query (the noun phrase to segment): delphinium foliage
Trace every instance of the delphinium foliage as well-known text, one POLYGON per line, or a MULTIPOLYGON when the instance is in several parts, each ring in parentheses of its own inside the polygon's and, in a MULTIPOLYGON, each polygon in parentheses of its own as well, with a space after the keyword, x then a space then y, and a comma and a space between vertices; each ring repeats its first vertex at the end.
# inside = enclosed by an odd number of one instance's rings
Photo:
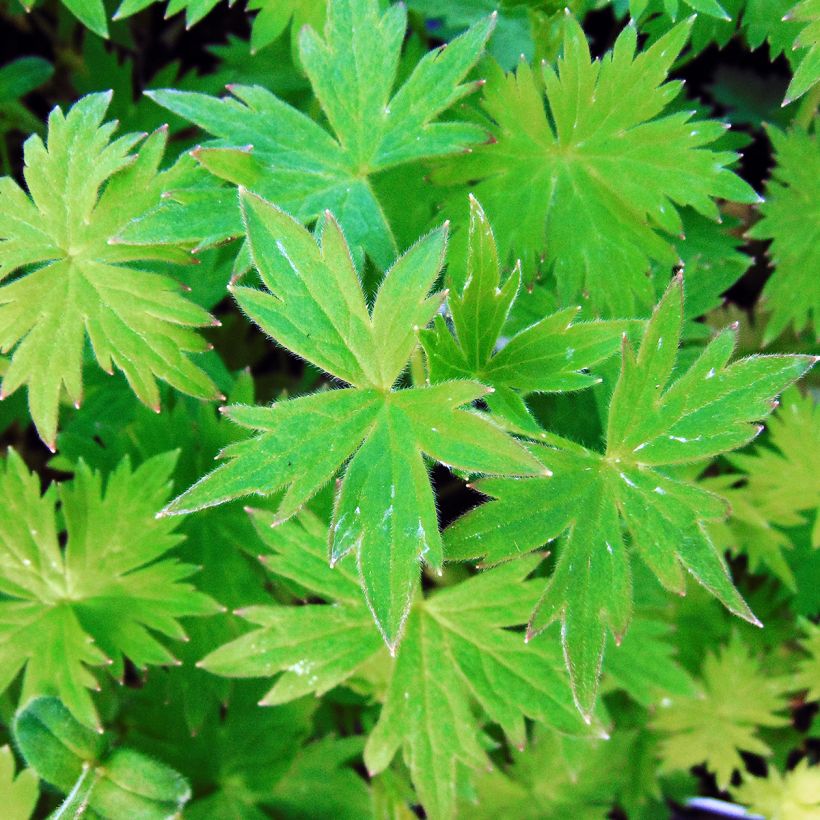
POLYGON ((385 0, 169 0, 0 0, 0 692, 0 817, 138 818, 653 818, 675 816, 700 796, 732 801, 772 820, 810 820, 820 814, 820 428, 814 367, 820 310, 820 4, 815 0, 518 0, 390 3, 385 0))

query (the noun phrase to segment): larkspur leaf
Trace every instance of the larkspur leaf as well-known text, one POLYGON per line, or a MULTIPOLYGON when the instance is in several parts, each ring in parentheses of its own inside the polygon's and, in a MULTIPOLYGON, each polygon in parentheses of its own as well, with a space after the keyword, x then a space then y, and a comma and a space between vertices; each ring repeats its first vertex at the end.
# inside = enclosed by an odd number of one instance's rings
POLYGON ((761 431, 757 423, 773 411, 772 399, 810 369, 815 362, 812 356, 754 356, 729 364, 736 332, 730 329, 717 335, 684 373, 676 370, 683 317, 683 279, 675 277, 647 326, 637 354, 624 336, 621 373, 610 400, 605 453, 597 453, 558 440, 529 448, 553 474, 550 478, 519 481, 484 479, 474 487, 495 499, 465 515, 445 531, 445 559, 479 558, 491 564, 530 551, 566 532, 552 576, 530 623, 529 636, 534 637, 555 619, 562 622, 562 639, 576 701, 582 713, 588 714, 594 705, 603 658, 607 626, 617 640, 627 630, 631 609, 629 558, 621 534, 620 520, 626 524, 631 547, 669 591, 684 593, 684 569, 735 614, 755 624, 759 623, 733 584, 724 561, 709 537, 705 524, 726 517, 726 502, 696 485, 666 475, 664 467, 704 460, 747 443, 761 431))
POLYGON ((382 13, 376 0, 340 0, 329 5, 323 37, 308 26, 299 35, 299 57, 333 133, 259 86, 230 86, 235 99, 218 99, 197 93, 171 89, 149 92, 154 101, 203 128, 218 140, 219 158, 209 158, 210 145, 198 153, 205 165, 216 174, 274 201, 303 221, 310 223, 330 208, 344 229, 358 262, 365 251, 383 270, 396 255, 396 242, 370 179, 377 172, 412 161, 456 153, 485 138, 481 127, 457 121, 439 122, 436 117, 478 86, 462 81, 480 55, 494 25, 494 17, 487 17, 442 49, 425 54, 403 84, 394 92, 399 55, 406 28, 406 10, 395 4, 382 13), (252 144, 252 154, 242 150, 252 144))
POLYGON ((233 291, 240 306, 268 335, 352 386, 274 404, 271 408, 229 407, 225 411, 232 420, 259 431, 258 437, 229 446, 221 454, 227 461, 169 504, 161 515, 192 511, 251 494, 266 495, 285 489, 277 520, 287 520, 347 463, 337 496, 330 540, 330 559, 335 563, 350 552, 357 554, 365 599, 387 644, 395 651, 417 586, 421 560, 437 570, 442 561, 437 515, 424 455, 469 472, 503 475, 539 475, 546 471, 526 449, 485 417, 461 408, 486 394, 489 388, 472 381, 454 381, 431 387, 395 389, 395 384, 417 344, 416 325, 430 322, 439 298, 428 294, 443 264, 447 227, 431 232, 399 258, 384 276, 371 312, 368 308, 344 234, 330 213, 314 237, 299 222, 256 195, 240 190, 252 257, 267 290, 237 287, 233 291), (307 325, 293 322, 294 314, 311 317, 307 325))
POLYGON ((54 450, 60 397, 63 391, 74 405, 81 404, 83 345, 87 336, 99 365, 106 371, 122 370, 140 400, 155 408, 160 403, 156 377, 191 395, 212 399, 220 396, 212 381, 186 354, 206 351, 206 343, 192 328, 213 324, 208 312, 183 297, 171 277, 134 268, 127 263, 156 259, 179 260, 187 255, 173 248, 110 244, 120 228, 158 200, 163 188, 162 175, 157 173, 168 134, 162 128, 144 140, 137 154, 129 153, 143 136, 131 133, 110 141, 115 123, 103 124, 111 93, 85 96, 66 115, 57 107, 49 116, 47 145, 35 134, 24 145, 27 195, 11 177, 0 178, 0 281, 23 269, 23 275, 0 286, 0 350, 12 352, 11 363, 3 378, 0 398, 27 384, 30 413, 43 441, 54 450), (39 312, 30 311, 30 304, 39 304, 39 312))
POLYGON ((579 24, 569 18, 557 70, 544 63, 539 73, 524 62, 509 76, 496 67, 490 71, 482 101, 494 139, 466 156, 447 162, 434 178, 442 184, 478 180, 474 189, 501 240, 500 257, 504 260, 521 257, 527 270, 534 270, 543 253, 563 304, 571 303, 587 293, 593 310, 617 317, 638 316, 652 304, 651 286, 644 273, 652 260, 671 268, 677 260, 668 235, 682 232, 678 207, 686 205, 711 218, 718 217, 715 197, 750 203, 760 201, 755 192, 729 169, 735 155, 708 147, 726 130, 715 121, 692 121, 693 112, 664 112, 681 90, 680 82, 667 82, 668 73, 687 40, 692 21, 680 23, 643 52, 636 54, 637 31, 630 25, 622 31, 612 51, 599 61, 591 61, 588 44, 579 24))
POLYGON ((176 458, 175 452, 153 458, 132 471, 127 459, 110 475, 103 490, 102 477, 79 462, 73 482, 54 487, 41 497, 38 476, 29 473, 19 456, 11 449, 0 473, 4 503, 0 508, 3 538, 0 544, 0 590, 4 597, 0 605, 0 690, 4 690, 23 669, 22 701, 41 694, 56 694, 77 719, 90 726, 99 723, 88 689, 100 689, 88 666, 109 665, 115 675, 122 676, 125 656, 137 666, 174 663, 174 655, 155 637, 155 632, 177 640, 186 637, 178 620, 183 617, 212 614, 220 609, 216 602, 184 581, 196 568, 162 556, 180 542, 173 523, 154 522, 153 514, 167 496, 170 488, 168 479, 176 458), (59 497, 68 538, 65 550, 60 549, 54 507, 59 497))

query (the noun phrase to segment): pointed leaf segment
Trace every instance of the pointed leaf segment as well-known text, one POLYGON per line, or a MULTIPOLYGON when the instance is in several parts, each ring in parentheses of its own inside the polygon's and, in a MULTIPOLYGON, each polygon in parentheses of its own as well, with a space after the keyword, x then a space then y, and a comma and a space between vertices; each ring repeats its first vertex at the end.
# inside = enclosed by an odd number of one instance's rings
POLYGON ((637 30, 627 25, 608 54, 593 62, 581 24, 569 17, 564 27, 563 53, 555 69, 544 62, 538 72, 525 63, 508 76, 498 66, 490 67, 482 101, 493 140, 448 163, 435 178, 444 184, 479 180, 474 189, 500 237, 502 260, 521 257, 527 271, 535 270, 542 256, 553 275, 561 303, 570 304, 586 293, 592 308, 604 316, 631 317, 647 314, 655 296, 646 273, 653 261, 670 268, 679 261, 670 237, 683 232, 679 208, 686 205, 713 219, 719 218, 715 197, 751 203, 760 201, 754 190, 729 169, 737 155, 709 147, 725 132, 724 122, 693 120, 694 111, 665 111, 681 90, 681 83, 666 78, 689 36, 691 21, 679 24, 644 51, 637 53, 637 30))
MULTIPOLYGON (((428 816, 439 819, 453 816, 458 779, 489 763, 481 742, 481 725, 468 703, 472 697, 488 719, 500 725, 512 743, 522 748, 527 740, 525 719, 537 720, 568 734, 590 734, 572 702, 560 652, 546 641, 527 647, 510 628, 523 623, 539 594, 539 582, 525 580, 542 559, 531 556, 481 574, 455 587, 440 590, 423 601, 419 595, 408 618, 405 635, 391 671, 385 705, 365 748, 365 762, 372 775, 384 770, 400 747, 428 816)), ((307 512, 271 530, 272 514, 255 510, 252 514, 267 552, 262 559, 271 572, 300 584, 329 603, 295 607, 255 606, 239 613, 259 627, 211 653, 201 664, 208 670, 233 677, 279 676, 261 704, 280 704, 314 692, 319 695, 350 678, 381 649, 360 595, 356 575, 343 564, 332 571, 325 560, 326 526, 307 512)), ((603 734, 599 722, 591 732, 603 734)))
POLYGON ((520 290, 520 264, 516 266, 503 284, 495 239, 489 222, 477 200, 471 196, 466 278, 462 291, 450 288, 447 304, 452 314, 452 334, 443 316, 436 316, 434 327, 420 332, 419 336, 427 357, 431 382, 471 377, 495 389, 484 401, 509 429, 526 434, 544 435, 528 409, 523 397, 529 393, 573 391, 599 384, 601 379, 590 374, 588 368, 614 355, 619 350, 622 333, 637 322, 616 321, 572 322, 580 308, 569 308, 545 317, 510 338, 502 337, 505 323, 520 290))

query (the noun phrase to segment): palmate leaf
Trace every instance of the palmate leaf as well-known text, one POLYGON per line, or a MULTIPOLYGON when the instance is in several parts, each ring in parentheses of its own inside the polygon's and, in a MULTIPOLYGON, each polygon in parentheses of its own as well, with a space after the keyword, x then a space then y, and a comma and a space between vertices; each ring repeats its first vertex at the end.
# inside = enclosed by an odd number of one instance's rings
POLYGON ((773 398, 814 364, 811 356, 754 356, 728 365, 735 343, 735 328, 717 334, 685 373, 674 374, 684 311, 682 277, 676 277, 650 320, 637 355, 625 340, 621 373, 609 404, 606 453, 596 453, 555 436, 551 446, 531 446, 531 450, 553 474, 551 478, 522 481, 487 479, 474 483, 478 490, 496 499, 471 511, 445 531, 446 558, 462 560, 479 557, 492 564, 536 548, 566 532, 550 583, 531 619, 529 634, 532 638, 554 620, 562 621, 562 639, 578 707, 587 714, 594 704, 603 656, 606 626, 617 637, 624 634, 629 623, 632 599, 629 557, 622 535, 622 520, 630 534, 631 547, 670 592, 685 592, 685 569, 734 613, 752 622, 756 620, 732 583, 725 565, 704 529, 705 522, 725 517, 727 510, 720 498, 691 483, 669 477, 663 468, 704 460, 747 443, 763 429, 751 423, 770 415, 773 398))
POLYGON ((820 316, 820 290, 817 286, 817 272, 820 268, 820 194, 817 183, 820 172, 820 145, 816 134, 810 134, 798 127, 787 133, 770 126, 767 131, 776 152, 776 164, 767 187, 767 200, 759 207, 763 218, 747 232, 751 238, 772 240, 770 253, 775 269, 764 287, 763 298, 771 313, 764 336, 764 344, 770 343, 791 325, 797 333, 808 329, 818 336, 817 323, 820 316))
MULTIPOLYGON (((402 4, 392 5, 382 14, 377 0, 341 0, 329 4, 324 39, 308 26, 300 33, 300 59, 333 133, 259 86, 230 86, 234 101, 170 89, 149 92, 153 100, 212 134, 217 140, 196 151, 197 160, 216 176, 244 186, 280 205, 305 223, 318 219, 326 208, 333 212, 341 224, 358 259, 363 250, 384 270, 397 253, 397 245, 370 181, 374 173, 419 159, 456 153, 485 138, 483 129, 468 123, 435 121, 438 115, 478 85, 461 81, 479 57, 494 25, 491 16, 443 48, 425 54, 401 88, 393 92, 406 25, 406 12, 402 4)), ((211 240, 242 234, 239 212, 234 212, 231 226, 215 225, 211 240)), ((123 234, 129 238, 154 237, 155 221, 149 218, 123 234)), ((155 216, 162 222, 162 207, 155 216)))
POLYGON ((457 381, 400 391, 393 388, 417 344, 416 329, 427 324, 441 302, 441 294, 428 295, 443 263, 447 228, 430 233, 396 261, 383 280, 371 312, 366 304, 358 275, 340 226, 327 211, 318 241, 294 219, 261 198, 242 190, 240 197, 252 257, 268 292, 238 285, 232 289, 242 310, 279 343, 352 386, 329 390, 267 407, 230 406, 224 409, 228 417, 260 435, 226 448, 221 455, 229 460, 172 502, 164 514, 189 512, 251 494, 268 495, 285 489, 277 517, 281 522, 298 510, 349 461, 336 500, 329 555, 333 564, 352 551, 357 555, 365 598, 388 646, 395 650, 418 580, 420 560, 439 570, 443 557, 434 499, 423 455, 468 472, 514 475, 540 475, 546 471, 527 451, 484 417, 462 407, 492 391, 475 381, 457 381))
POLYGON ((652 727, 662 735, 660 754, 665 770, 688 769, 703 762, 716 776, 719 790, 728 787, 734 769, 744 769, 740 750, 767 757, 772 751, 758 736, 758 728, 784 726, 789 720, 777 714, 787 707, 786 692, 792 688, 788 679, 769 676, 765 672, 766 667, 749 650, 736 635, 718 654, 708 654, 701 669, 702 691, 687 697, 674 697, 662 702, 652 727))
MULTIPOLYGON (((400 746, 427 814, 435 818, 452 816, 456 798, 456 777, 487 763, 480 739, 480 722, 469 707, 469 697, 477 702, 488 719, 500 725, 513 743, 522 747, 526 741, 525 716, 571 734, 589 734, 571 700, 560 655, 548 643, 526 647, 518 635, 505 628, 522 624, 539 593, 539 582, 523 582, 541 559, 532 555, 416 601, 407 621, 406 634, 398 652, 381 716, 365 747, 365 761, 372 775, 385 769, 400 746)), ((232 677, 280 676, 261 702, 267 705, 281 704, 313 692, 319 695, 347 680, 382 648, 358 593, 356 575, 342 565, 331 571, 325 560, 326 527, 312 514, 302 512, 298 519, 270 529, 271 513, 253 512, 267 550, 262 559, 273 573, 295 581, 329 603, 294 607, 251 607, 240 614, 260 627, 210 654, 201 664, 211 672, 232 677)))
POLYGON ((761 564, 765 565, 793 591, 797 591, 797 582, 782 551, 792 549, 791 538, 779 528, 799 527, 807 523, 812 524, 811 543, 814 548, 820 547, 820 518, 817 514, 820 504, 820 486, 816 477, 820 474, 820 410, 810 394, 803 397, 795 386, 784 393, 781 405, 769 421, 766 441, 752 450, 729 455, 728 460, 738 471, 703 479, 702 486, 727 498, 733 513, 728 521, 715 523, 709 528, 717 544, 736 552, 743 552, 748 556, 750 572, 758 572, 761 564))
POLYGON ((594 310, 625 318, 647 312, 653 301, 651 282, 644 276, 652 261, 670 268, 679 260, 668 234, 681 234, 682 224, 677 208, 688 205, 709 218, 717 218, 716 196, 740 202, 758 202, 757 194, 728 168, 736 155, 708 148, 725 132, 724 123, 692 120, 692 112, 663 113, 682 88, 680 82, 666 82, 668 72, 687 40, 689 23, 678 25, 647 50, 636 55, 637 33, 632 26, 623 30, 612 51, 600 61, 592 61, 586 38, 578 23, 569 22, 557 71, 544 64, 538 77, 526 63, 507 76, 498 67, 489 74, 482 101, 494 140, 445 165, 436 178, 440 183, 479 180, 474 189, 499 237, 502 261, 521 256, 528 270, 542 254, 555 279, 561 301, 566 305, 587 294, 594 310))
POLYGON ((152 515, 168 496, 175 452, 152 458, 133 471, 126 459, 109 477, 104 490, 101 476, 79 462, 73 481, 52 488, 41 498, 38 476, 29 472, 18 455, 11 449, 0 473, 0 594, 0 692, 24 669, 22 701, 39 694, 56 694, 80 722, 97 726, 96 712, 87 688, 98 688, 96 679, 87 667, 108 664, 115 675, 122 677, 125 656, 140 668, 148 664, 173 664, 176 659, 153 633, 181 640, 185 635, 178 618, 216 613, 220 606, 184 581, 196 568, 162 556, 180 542, 172 522, 157 522, 152 515), (59 547, 55 505, 60 500, 68 539, 64 551, 59 547))
POLYGON ((536 435, 542 433, 521 396, 535 392, 554 392, 578 390, 600 383, 601 379, 589 374, 588 367, 616 354, 627 323, 622 321, 572 322, 580 308, 568 308, 541 319, 501 343, 501 333, 520 290, 520 269, 518 265, 502 285, 495 238, 489 223, 478 201, 471 195, 466 277, 463 289, 450 289, 447 303, 454 321, 452 334, 441 314, 436 317, 434 327, 420 332, 419 337, 427 357, 430 381, 438 382, 462 378, 475 379, 493 388, 495 392, 484 398, 488 406, 513 429, 536 435))
POLYGON ((654 813, 638 810, 653 797, 658 797, 652 746, 647 741, 648 732, 616 731, 611 738, 581 738, 565 736, 537 725, 531 742, 525 750, 511 750, 511 764, 489 768, 477 775, 475 794, 461 800, 461 816, 477 820, 495 820, 502 817, 520 820, 543 820, 547 818, 571 818, 575 820, 602 820, 612 814, 612 805, 618 805, 629 818, 658 817, 665 815, 661 809, 654 813), (629 800, 640 778, 640 799, 629 800))
POLYGON ((179 285, 167 276, 137 270, 128 263, 150 259, 185 260, 188 255, 170 248, 137 247, 109 242, 123 225, 160 199, 163 175, 156 173, 167 141, 164 128, 146 138, 137 154, 129 153, 142 137, 135 133, 109 141, 116 124, 103 122, 111 94, 92 94, 80 100, 65 116, 58 107, 49 116, 47 145, 36 135, 25 143, 25 175, 29 196, 9 177, 0 178, 0 281, 21 270, 21 275, 0 287, 0 350, 13 352, 0 389, 0 399, 27 383, 30 413, 42 440, 53 450, 62 388, 75 406, 82 401, 82 359, 86 335, 101 367, 110 373, 114 366, 123 371, 137 396, 150 407, 160 406, 156 377, 184 392, 203 398, 217 398, 218 392, 208 376, 191 362, 186 353, 204 351, 208 345, 192 328, 214 323, 207 312, 181 295, 179 285))
POLYGON ((763 816, 770 820, 812 820, 820 814, 820 768, 811 765, 808 757, 804 757, 793 769, 783 774, 772 766, 765 778, 747 775, 739 787, 731 789, 732 796, 738 802, 748 806, 752 815, 763 816))

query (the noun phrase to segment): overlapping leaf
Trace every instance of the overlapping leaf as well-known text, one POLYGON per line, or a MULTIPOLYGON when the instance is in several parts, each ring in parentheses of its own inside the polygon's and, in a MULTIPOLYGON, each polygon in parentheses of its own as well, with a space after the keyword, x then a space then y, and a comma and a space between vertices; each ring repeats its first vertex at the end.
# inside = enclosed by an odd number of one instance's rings
POLYGON ((672 698, 664 702, 654 721, 654 728, 663 735, 660 751, 664 767, 670 770, 685 769, 703 763, 716 774, 719 789, 728 787, 733 770, 744 768, 740 750, 767 757, 772 751, 758 735, 759 727, 774 727, 786 725, 787 719, 778 714, 786 705, 785 692, 791 688, 787 679, 767 675, 762 664, 736 636, 717 654, 709 653, 704 662, 701 673, 703 691, 692 696, 672 698))
POLYGON ((572 324, 579 308, 569 308, 546 317, 509 338, 500 336, 520 289, 520 270, 517 266, 502 285, 495 238, 489 223, 478 201, 470 196, 470 219, 465 283, 461 291, 450 289, 447 303, 452 316, 453 333, 448 328, 443 316, 436 316, 434 328, 420 332, 420 340, 426 352, 431 382, 462 378, 475 379, 493 388, 495 392, 484 399, 489 406, 516 429, 538 434, 540 430, 521 397, 532 392, 572 391, 597 384, 602 380, 589 374, 588 367, 616 354, 627 322, 600 321, 572 324))
POLYGON ((490 118, 493 141, 450 163, 438 176, 439 182, 479 180, 475 190, 500 238, 502 260, 520 256, 528 269, 543 254, 555 280, 561 300, 567 305, 587 293, 594 309, 622 317, 641 315, 653 302, 651 285, 645 274, 652 261, 671 267, 679 260, 668 235, 682 232, 678 207, 687 205, 710 218, 717 218, 716 196, 745 203, 759 201, 754 191, 728 168, 736 155, 708 148, 724 133, 724 123, 692 120, 692 112, 663 113, 682 88, 679 82, 666 82, 668 72, 687 40, 689 22, 676 27, 647 50, 636 55, 637 33, 631 26, 623 30, 612 51, 600 61, 592 61, 586 38, 578 23, 569 23, 557 71, 544 64, 539 76, 525 63, 513 75, 493 70, 484 89, 483 105, 490 118))
POLYGON ((160 199, 163 176, 156 174, 167 137, 164 128, 147 137, 137 154, 129 153, 142 137, 135 133, 109 141, 116 124, 103 122, 111 94, 93 94, 83 98, 65 116, 58 107, 50 114, 47 146, 38 136, 30 137, 25 146, 25 172, 29 196, 9 177, 0 178, 0 281, 22 270, 22 274, 0 288, 0 351, 12 351, 11 363, 3 378, 0 398, 27 384, 31 416, 42 439, 53 449, 57 427, 59 403, 63 390, 75 406, 82 401, 82 361, 86 336, 101 367, 110 372, 115 366, 123 371, 137 396, 147 405, 159 408, 158 377, 182 391, 203 398, 217 398, 218 392, 208 376, 191 362, 187 353, 204 351, 208 345, 192 328, 213 323, 206 311, 184 298, 172 278, 136 269, 129 263, 148 259, 185 260, 187 255, 172 248, 140 247, 109 243, 122 226, 160 199))
MULTIPOLYGON (((483 129, 468 123, 435 121, 438 115, 477 86, 462 81, 479 56, 494 24, 489 17, 443 48, 424 55, 402 87, 394 91, 398 63, 406 27, 406 11, 402 5, 392 5, 382 14, 377 0, 342 0, 329 4, 324 39, 307 26, 300 35, 300 59, 333 133, 261 87, 231 86, 235 99, 220 99, 172 89, 150 93, 155 101, 202 128, 217 139, 196 152, 197 159, 214 175, 242 185, 275 202, 306 223, 318 219, 327 208, 338 218, 358 259, 363 249, 384 270, 396 255, 397 245, 369 179, 374 173, 423 158, 452 154, 484 139, 483 129)), ((210 234, 214 240, 243 232, 238 212, 234 212, 231 226, 217 225, 210 234)), ((156 221, 149 219, 124 233, 131 238, 156 236, 156 221)), ((199 212, 212 213, 206 204, 199 212)), ((162 208, 155 217, 162 222, 162 208)))
MULTIPOLYGON (((539 582, 523 582, 541 559, 536 555, 486 573, 423 600, 418 599, 408 619, 405 636, 393 666, 390 683, 380 720, 367 742, 364 759, 372 774, 384 770, 400 746, 429 817, 449 817, 455 805, 457 773, 483 765, 487 760, 480 741, 480 722, 470 710, 468 695, 476 700, 489 720, 499 724, 513 743, 522 745, 526 742, 525 716, 573 734, 587 731, 571 700, 559 654, 547 643, 527 648, 520 635, 505 629, 522 623, 538 595, 539 582)), ((214 652, 202 662, 211 672, 236 677, 280 676, 262 702, 271 705, 298 698, 310 692, 321 694, 348 679, 381 649, 358 592, 356 577, 342 565, 331 571, 324 560, 324 525, 308 513, 271 531, 271 514, 254 512, 261 536, 274 555, 262 557, 272 572, 295 582, 334 605, 316 604, 300 607, 252 607, 241 614, 260 627, 214 652)))
POLYGON ((393 389, 417 343, 416 329, 427 324, 441 302, 441 295, 427 295, 442 266, 447 231, 435 230, 397 260, 385 276, 370 312, 341 228, 328 211, 319 243, 294 219, 256 195, 241 192, 242 208, 252 256, 268 292, 247 287, 234 287, 234 296, 247 315, 281 344, 349 385, 266 407, 231 406, 224 411, 233 421, 260 433, 252 439, 229 446, 221 453, 228 461, 169 504, 166 514, 192 511, 251 494, 266 495, 285 489, 278 513, 279 521, 290 517, 348 462, 336 500, 330 547, 332 563, 352 552, 357 556, 366 600, 388 645, 395 650, 417 584, 420 560, 439 570, 442 554, 435 504, 423 455, 463 470, 491 474, 536 475, 545 470, 527 451, 484 417, 462 408, 491 391, 473 381, 455 381, 407 390, 393 389))
POLYGON ((801 24, 801 30, 795 40, 793 48, 799 51, 799 62, 786 93, 785 104, 800 97, 814 87, 820 80, 820 0, 801 0, 786 14, 787 18, 801 24))
POLYGON ((177 619, 187 616, 212 614, 220 609, 216 603, 184 581, 196 568, 162 556, 180 542, 172 522, 155 522, 154 513, 168 496, 170 485, 168 479, 176 457, 173 453, 151 459, 132 472, 127 459, 110 475, 104 490, 101 476, 79 463, 73 482, 53 487, 41 498, 38 476, 29 473, 19 456, 11 449, 0 474, 0 569, 0 692, 24 669, 22 701, 39 694, 56 694, 78 719, 89 725, 97 724, 95 709, 87 689, 99 687, 88 667, 109 664, 113 673, 121 677, 126 656, 137 666, 175 663, 175 658, 153 633, 177 639, 186 637, 177 619), (68 538, 64 551, 59 545, 55 506, 59 497, 68 538))
POLYGON ((767 200, 759 207, 763 217, 747 234, 754 238, 772 240, 770 255, 776 268, 764 287, 763 296, 771 313, 763 343, 770 343, 791 325, 797 333, 807 329, 817 334, 817 323, 820 316, 820 290, 817 286, 817 273, 820 268, 820 194, 817 183, 820 172, 820 147, 817 136, 798 128, 785 133, 771 126, 768 132, 776 152, 776 164, 767 187, 767 200))
POLYGON ((40 697, 31 701, 15 716, 14 731, 16 742, 31 767, 47 782, 66 795, 66 800, 55 815, 79 817, 88 814, 104 817, 139 817, 148 820, 158 820, 178 816, 191 794, 190 786, 176 771, 129 748, 112 749, 110 739, 80 724, 58 699, 50 697, 40 697))
POLYGON ((783 773, 771 765, 766 777, 746 776, 740 786, 731 790, 734 800, 749 807, 751 813, 765 817, 769 820, 813 820, 820 812, 820 769, 810 764, 808 757, 803 757, 794 768, 783 773))
POLYGON ((685 373, 675 372, 683 314, 682 279, 676 277, 649 322, 637 356, 625 340, 621 373, 609 405, 606 451, 602 455, 556 437, 551 445, 530 448, 554 476, 520 481, 493 479, 477 481, 475 487, 496 500, 474 509, 446 531, 447 557, 457 559, 481 557, 491 564, 534 549, 566 532, 549 585, 530 622, 530 637, 554 620, 562 621, 562 637, 577 703, 585 713, 593 706, 602 662, 606 626, 617 637, 626 633, 632 601, 630 561, 622 533, 622 520, 630 534, 631 547, 669 591, 684 593, 684 569, 736 614, 755 623, 755 618, 731 582, 725 564, 706 533, 704 522, 725 517, 726 507, 719 498, 693 484, 673 478, 665 469, 709 458, 747 443, 763 429, 754 423, 772 412, 772 398, 807 371, 815 359, 807 356, 750 357, 728 365, 736 341, 734 328, 716 335, 685 373))

